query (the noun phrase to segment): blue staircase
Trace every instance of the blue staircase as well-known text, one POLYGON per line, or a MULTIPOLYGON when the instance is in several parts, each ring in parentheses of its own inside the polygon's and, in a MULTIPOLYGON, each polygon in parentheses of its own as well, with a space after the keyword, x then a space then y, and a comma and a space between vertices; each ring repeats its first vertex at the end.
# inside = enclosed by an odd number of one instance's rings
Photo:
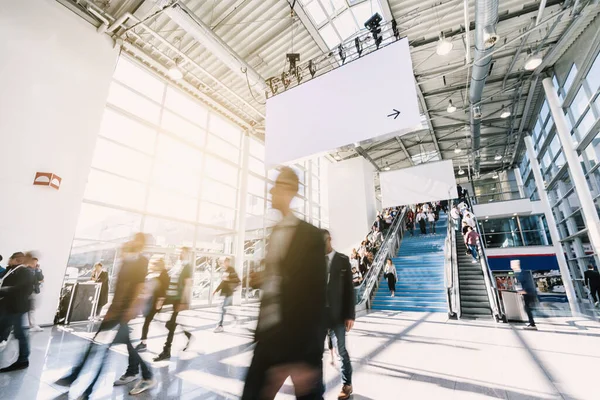
POLYGON ((391 297, 387 282, 383 277, 372 303, 372 309, 381 310, 435 312, 447 312, 447 302, 444 281, 444 244, 447 233, 447 215, 441 212, 440 217, 436 224, 436 235, 429 234, 429 225, 427 235, 421 235, 417 225, 413 237, 406 231, 397 255, 392 261, 397 270, 398 280, 395 287, 395 297, 391 297))

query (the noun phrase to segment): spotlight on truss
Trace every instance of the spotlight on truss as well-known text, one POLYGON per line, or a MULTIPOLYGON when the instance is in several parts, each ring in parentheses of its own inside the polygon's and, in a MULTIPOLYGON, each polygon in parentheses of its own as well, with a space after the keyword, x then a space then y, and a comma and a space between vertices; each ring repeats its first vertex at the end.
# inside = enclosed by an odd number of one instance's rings
POLYGON ((380 14, 376 13, 370 18, 366 21, 364 25, 371 33, 375 42, 378 49, 382 41, 381 30, 381 25, 382 18, 380 14))
POLYGON ((296 69, 297 63, 300 59, 300 54, 296 53, 289 53, 285 55, 290 65, 289 72, 291 73, 295 71, 296 69))
POLYGON ((309 63, 308 68, 312 78, 314 78, 315 75, 317 71, 317 67, 313 61, 314 60, 310 60, 309 63))
POLYGON ((361 56, 363 51, 362 44, 359 39, 358 37, 356 38, 355 39, 355 45, 357 52, 359 58, 361 56))
POLYGON ((344 47, 340 44, 338 47, 338 54, 340 58, 342 61, 342 66, 345 62, 346 58, 346 53, 344 47))

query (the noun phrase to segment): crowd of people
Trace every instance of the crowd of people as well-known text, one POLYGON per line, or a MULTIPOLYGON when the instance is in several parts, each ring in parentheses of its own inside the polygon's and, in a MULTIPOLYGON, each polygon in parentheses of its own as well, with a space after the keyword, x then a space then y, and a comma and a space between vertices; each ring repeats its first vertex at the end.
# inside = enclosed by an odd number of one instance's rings
POLYGON ((353 283, 355 287, 361 285, 367 273, 370 269, 374 261, 375 256, 383 243, 386 235, 397 217, 401 214, 402 207, 391 207, 378 212, 376 217, 371 227, 371 230, 359 246, 358 249, 354 248, 351 253, 350 260, 353 277, 353 283))

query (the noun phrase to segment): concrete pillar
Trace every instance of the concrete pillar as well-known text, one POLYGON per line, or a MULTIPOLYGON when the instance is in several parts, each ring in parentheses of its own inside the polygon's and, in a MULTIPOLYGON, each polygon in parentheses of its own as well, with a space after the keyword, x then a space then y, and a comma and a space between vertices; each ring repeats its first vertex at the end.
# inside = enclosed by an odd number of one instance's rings
MULTIPOLYGON (((245 132, 242 139, 242 155, 238 194, 237 232, 237 240, 235 248, 235 268, 240 279, 243 279, 244 273, 244 267, 245 253, 244 248, 245 244, 246 222, 247 217, 246 214, 247 201, 248 183, 249 148, 250 140, 248 132, 245 132)), ((240 305, 242 298, 242 291, 241 289, 234 292, 233 305, 240 305)))
POLYGON ((596 210, 593 198, 588 186, 582 167, 579 161, 577 153, 573 145, 573 140, 570 134, 566 119, 561 107, 561 103, 555 90, 551 78, 546 78, 542 81, 545 93, 556 128, 557 134, 562 146, 564 155, 568 165, 569 172, 574 184, 575 191, 581 204, 581 210, 583 219, 588 230, 588 236, 596 254, 600 254, 600 219, 596 210))
POLYGON ((536 156, 532 139, 530 135, 525 135, 524 140, 538 192, 541 201, 555 251, 561 275, 565 289, 571 311, 574 314, 579 313, 579 305, 577 301, 569 268, 563 251, 557 226, 551 207, 545 187, 539 163, 536 156))
POLYGON ((514 173, 516 181, 518 188, 519 194, 521 198, 527 198, 526 194, 522 177, 519 168, 514 168, 514 173))
POLYGON ((111 39, 96 32, 95 28, 57 2, 28 0, 2 2, 0 16, 0 54, 2 54, 0 81, 0 180, 2 195, 0 211, 0 253, 4 257, 3 266, 14 251, 37 251, 45 279, 36 302, 36 319, 41 326, 53 323, 89 172, 98 133, 119 49, 114 47, 111 39), (63 179, 59 189, 32 184, 37 172, 53 173, 63 179))

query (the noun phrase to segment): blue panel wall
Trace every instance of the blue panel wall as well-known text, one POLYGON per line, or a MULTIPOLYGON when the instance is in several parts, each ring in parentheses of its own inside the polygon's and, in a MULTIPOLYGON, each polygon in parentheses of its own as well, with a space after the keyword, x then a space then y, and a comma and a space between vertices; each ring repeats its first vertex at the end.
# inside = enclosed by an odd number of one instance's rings
POLYGON ((510 271, 510 261, 512 260, 519 259, 522 270, 558 270, 559 268, 557 260, 555 255, 508 255, 504 256, 498 256, 488 257, 488 261, 491 271, 510 271))

